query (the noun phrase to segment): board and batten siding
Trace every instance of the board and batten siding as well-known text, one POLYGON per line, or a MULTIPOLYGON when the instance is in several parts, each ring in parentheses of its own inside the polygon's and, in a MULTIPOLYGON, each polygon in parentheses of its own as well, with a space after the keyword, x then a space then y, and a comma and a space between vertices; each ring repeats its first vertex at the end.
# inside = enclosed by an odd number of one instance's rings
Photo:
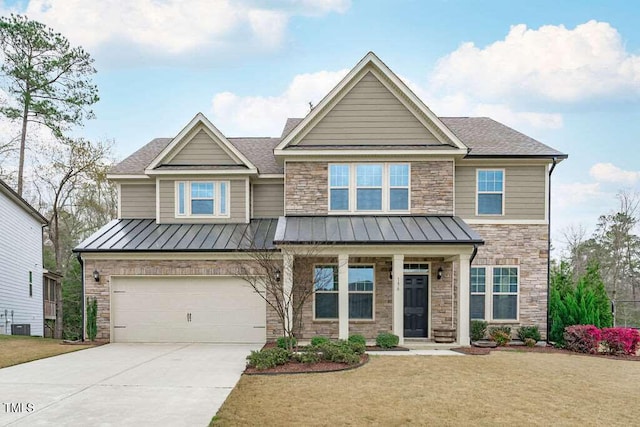
POLYGON ((201 129, 192 137, 168 163, 172 165, 234 165, 239 163, 231 157, 221 147, 208 133, 201 129))
POLYGON ((200 218, 182 217, 176 218, 175 211, 175 182, 181 180, 159 180, 160 216, 159 223, 231 223, 246 222, 246 214, 247 210, 246 199, 246 180, 242 179, 226 179, 222 178, 210 179, 205 179, 201 178, 197 180, 225 180, 230 182, 229 197, 230 195, 230 218, 200 218))
POLYGON ((432 133, 425 127, 405 105, 369 71, 300 141, 298 145, 394 145, 439 143, 432 133))
POLYGON ((140 184, 122 183, 120 186, 120 218, 128 219, 131 218, 156 218, 156 189, 155 182, 150 183, 140 184))
POLYGON ((546 199, 545 196, 546 166, 501 166, 497 165, 488 167, 470 166, 456 166, 455 185, 455 214, 464 219, 494 219, 517 220, 545 220, 546 199), (504 202, 505 208, 504 215, 500 216, 486 215, 476 216, 476 178, 478 169, 504 169, 505 173, 505 198, 504 202))
POLYGON ((11 334, 11 324, 30 324, 31 336, 43 336, 43 303, 42 226, 37 220, 4 194, 0 193, 0 251, 0 334, 11 334), (32 296, 29 296, 29 271, 32 277, 32 296), (6 313, 11 321, 7 323, 6 313))
POLYGON ((284 215, 284 186, 283 182, 278 184, 255 184, 252 186, 253 192, 253 218, 275 218, 284 215))

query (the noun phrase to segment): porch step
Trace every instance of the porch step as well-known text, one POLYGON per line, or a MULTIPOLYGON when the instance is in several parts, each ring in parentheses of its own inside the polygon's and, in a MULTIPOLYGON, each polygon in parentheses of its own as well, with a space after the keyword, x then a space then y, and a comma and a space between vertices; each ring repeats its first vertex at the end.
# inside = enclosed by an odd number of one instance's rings
POLYGON ((429 339, 413 338, 405 338, 402 346, 411 350, 446 350, 459 347, 458 343, 437 343, 434 341, 429 339))

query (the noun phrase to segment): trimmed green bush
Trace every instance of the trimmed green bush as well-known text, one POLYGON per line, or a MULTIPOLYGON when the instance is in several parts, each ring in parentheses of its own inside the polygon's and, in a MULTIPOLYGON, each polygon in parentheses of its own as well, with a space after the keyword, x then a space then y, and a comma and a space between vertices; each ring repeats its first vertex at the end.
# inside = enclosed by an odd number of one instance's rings
POLYGON ((528 339, 532 339, 536 342, 541 340, 541 337, 538 326, 521 326, 518 331, 518 336, 520 340, 524 342, 528 339))
POLYGON ((300 352, 294 355, 294 358, 301 363, 308 364, 312 364, 317 363, 321 361, 321 356, 318 351, 318 350, 315 346, 311 346, 305 348, 300 352))
POLYGON ((318 346, 322 344, 330 341, 329 338, 322 336, 314 336, 311 340, 311 346, 318 346))
POLYGON ((376 339, 376 345, 383 348, 390 348, 397 347, 399 342, 399 337, 391 333, 380 333, 376 339))
POLYGON ((282 336, 284 337, 279 337, 277 340, 277 347, 288 350, 297 346, 297 341, 295 337, 290 338, 288 337, 282 336))
POLYGON ((348 341, 351 343, 358 343, 366 346, 366 340, 364 336, 360 334, 355 334, 350 336, 349 335, 348 341))
POLYGON ((534 347, 536 344, 536 340, 535 340, 532 338, 527 338, 524 340, 524 344, 528 347, 534 347))
POLYGON ((488 322, 480 320, 471 320, 471 331, 470 333, 472 341, 478 341, 483 339, 485 335, 488 326, 488 322))
POLYGON ((357 364, 360 360, 360 355, 355 352, 351 344, 346 341, 343 340, 335 342, 328 342, 320 345, 317 348, 321 355, 322 359, 326 361, 350 364, 357 364))
POLYGON ((357 354, 361 355, 365 353, 366 349, 366 345, 359 342, 348 342, 349 345, 353 351, 357 354))
POLYGON ((508 344, 511 340, 511 327, 507 326, 500 326, 496 327, 489 328, 489 334, 490 338, 494 341, 500 346, 504 346, 508 344))
POLYGON ((258 351, 252 351, 250 355, 247 358, 249 366, 257 369, 262 370, 274 367, 278 365, 282 365, 290 361, 292 355, 288 350, 280 348, 270 348, 258 351))

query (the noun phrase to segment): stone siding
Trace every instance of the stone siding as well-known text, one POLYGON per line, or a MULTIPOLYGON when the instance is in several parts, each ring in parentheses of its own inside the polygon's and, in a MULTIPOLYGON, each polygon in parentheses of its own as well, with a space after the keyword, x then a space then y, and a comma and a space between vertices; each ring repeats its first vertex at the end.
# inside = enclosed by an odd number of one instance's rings
MULTIPOLYGON (((452 161, 425 161, 423 162, 411 162, 411 214, 422 215, 426 214, 453 215, 454 206, 453 186, 454 180, 454 167, 452 161)), ((286 162, 285 189, 285 215, 326 215, 328 211, 328 164, 323 162, 286 162)))
POLYGON ((547 303, 548 299, 547 290, 548 233, 547 225, 471 225, 485 239, 485 245, 480 247, 472 266, 519 266, 519 322, 495 322, 495 324, 514 326, 513 335, 517 326, 538 326, 543 337, 546 338, 547 312, 547 303))
POLYGON ((433 329, 456 329, 457 321, 457 288, 456 277, 454 274, 454 262, 432 261, 431 264, 430 290, 431 296, 431 317, 429 327, 430 333, 430 337, 433 337, 433 329), (439 268, 443 268, 443 276, 441 280, 437 280, 437 272, 439 268))

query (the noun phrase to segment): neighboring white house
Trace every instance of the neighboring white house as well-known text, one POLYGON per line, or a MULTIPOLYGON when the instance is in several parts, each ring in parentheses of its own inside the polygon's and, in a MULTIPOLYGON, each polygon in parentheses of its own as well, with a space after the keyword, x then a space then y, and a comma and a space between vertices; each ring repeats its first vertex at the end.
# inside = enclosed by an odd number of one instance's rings
POLYGON ((22 333, 29 329, 31 336, 43 336, 43 264, 42 227, 47 224, 47 220, 5 183, 0 179, 0 334, 12 334, 12 324, 15 334, 22 333))

